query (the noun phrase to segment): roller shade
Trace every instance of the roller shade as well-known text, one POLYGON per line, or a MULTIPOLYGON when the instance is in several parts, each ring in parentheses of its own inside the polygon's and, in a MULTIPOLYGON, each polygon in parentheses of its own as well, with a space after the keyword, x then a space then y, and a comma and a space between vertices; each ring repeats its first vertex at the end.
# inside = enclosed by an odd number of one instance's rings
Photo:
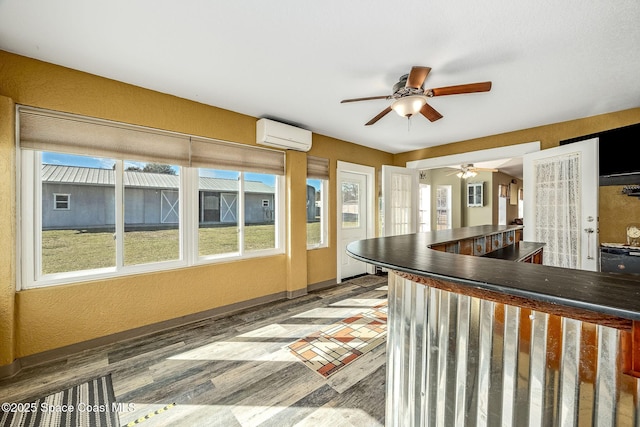
POLYGON ((285 171, 285 155, 283 151, 265 149, 241 144, 225 142, 197 137, 191 137, 191 165, 195 167, 235 170, 269 174, 284 175, 285 171))
POLYGON ((283 151, 279 151, 176 133, 138 126, 64 113, 20 107, 19 111, 20 133, 20 146, 24 149, 113 158, 125 160, 136 160, 186 166, 201 167, 283 175, 285 171, 285 155, 283 151))
POLYGON ((314 179, 320 179, 329 180, 329 159, 311 156, 307 156, 307 178, 314 179))
POLYGON ((189 166, 189 136, 153 129, 62 113, 43 111, 21 108, 19 112, 21 148, 46 151, 133 160, 138 160, 172 164, 183 166, 189 166))

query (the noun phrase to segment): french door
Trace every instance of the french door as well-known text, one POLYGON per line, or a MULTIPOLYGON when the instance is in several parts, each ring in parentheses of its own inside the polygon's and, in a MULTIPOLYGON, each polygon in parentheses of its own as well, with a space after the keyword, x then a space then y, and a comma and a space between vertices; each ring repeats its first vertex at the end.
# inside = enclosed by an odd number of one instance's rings
POLYGON ((382 165, 382 193, 383 207, 382 230, 383 236, 388 236, 415 233, 417 229, 419 202, 419 170, 393 166, 382 165))
POLYGON ((594 138, 528 154, 523 157, 524 193, 524 240, 547 243, 544 249, 544 264, 555 266, 595 271, 599 270, 598 203, 599 178, 598 169, 598 139, 594 138))

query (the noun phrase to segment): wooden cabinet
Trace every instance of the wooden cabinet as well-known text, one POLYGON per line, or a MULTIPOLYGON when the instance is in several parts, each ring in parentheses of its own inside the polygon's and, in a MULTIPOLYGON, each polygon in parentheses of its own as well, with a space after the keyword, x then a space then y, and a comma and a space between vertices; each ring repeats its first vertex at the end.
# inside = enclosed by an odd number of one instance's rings
POLYGON ((530 242, 521 242, 522 230, 518 228, 481 235, 449 241, 437 243, 429 246, 433 250, 465 255, 482 256, 528 263, 542 264, 543 256, 542 246, 545 244, 530 242))
POLYGON ((523 259, 522 262, 528 263, 541 264, 543 263, 543 249, 541 249, 523 259))

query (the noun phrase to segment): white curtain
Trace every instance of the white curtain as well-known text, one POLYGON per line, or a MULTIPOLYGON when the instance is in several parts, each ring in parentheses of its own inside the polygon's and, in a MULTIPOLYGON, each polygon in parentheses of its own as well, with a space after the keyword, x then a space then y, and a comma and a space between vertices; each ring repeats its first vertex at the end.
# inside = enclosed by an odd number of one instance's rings
POLYGON ((535 196, 536 212, 535 235, 536 241, 545 242, 544 253, 544 264, 568 268, 577 268, 580 254, 579 237, 580 232, 579 225, 581 200, 580 163, 580 158, 578 154, 570 155, 541 160, 533 164, 536 176, 535 196))

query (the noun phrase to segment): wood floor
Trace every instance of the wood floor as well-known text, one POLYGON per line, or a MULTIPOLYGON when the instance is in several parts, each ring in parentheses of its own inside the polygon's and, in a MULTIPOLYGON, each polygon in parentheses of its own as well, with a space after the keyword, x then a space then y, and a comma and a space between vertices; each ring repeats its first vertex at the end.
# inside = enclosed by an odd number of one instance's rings
POLYGON ((352 279, 328 290, 312 293, 300 298, 273 303, 225 317, 202 321, 139 339, 122 342, 84 352, 67 359, 23 370, 15 377, 0 381, 0 402, 29 401, 101 375, 111 374, 117 401, 125 405, 119 415, 121 425, 160 426, 332 426, 383 426, 385 407, 385 346, 381 345, 360 357, 327 379, 303 364, 284 347, 298 339, 350 315, 358 313, 387 299, 386 277, 369 275, 352 279))

